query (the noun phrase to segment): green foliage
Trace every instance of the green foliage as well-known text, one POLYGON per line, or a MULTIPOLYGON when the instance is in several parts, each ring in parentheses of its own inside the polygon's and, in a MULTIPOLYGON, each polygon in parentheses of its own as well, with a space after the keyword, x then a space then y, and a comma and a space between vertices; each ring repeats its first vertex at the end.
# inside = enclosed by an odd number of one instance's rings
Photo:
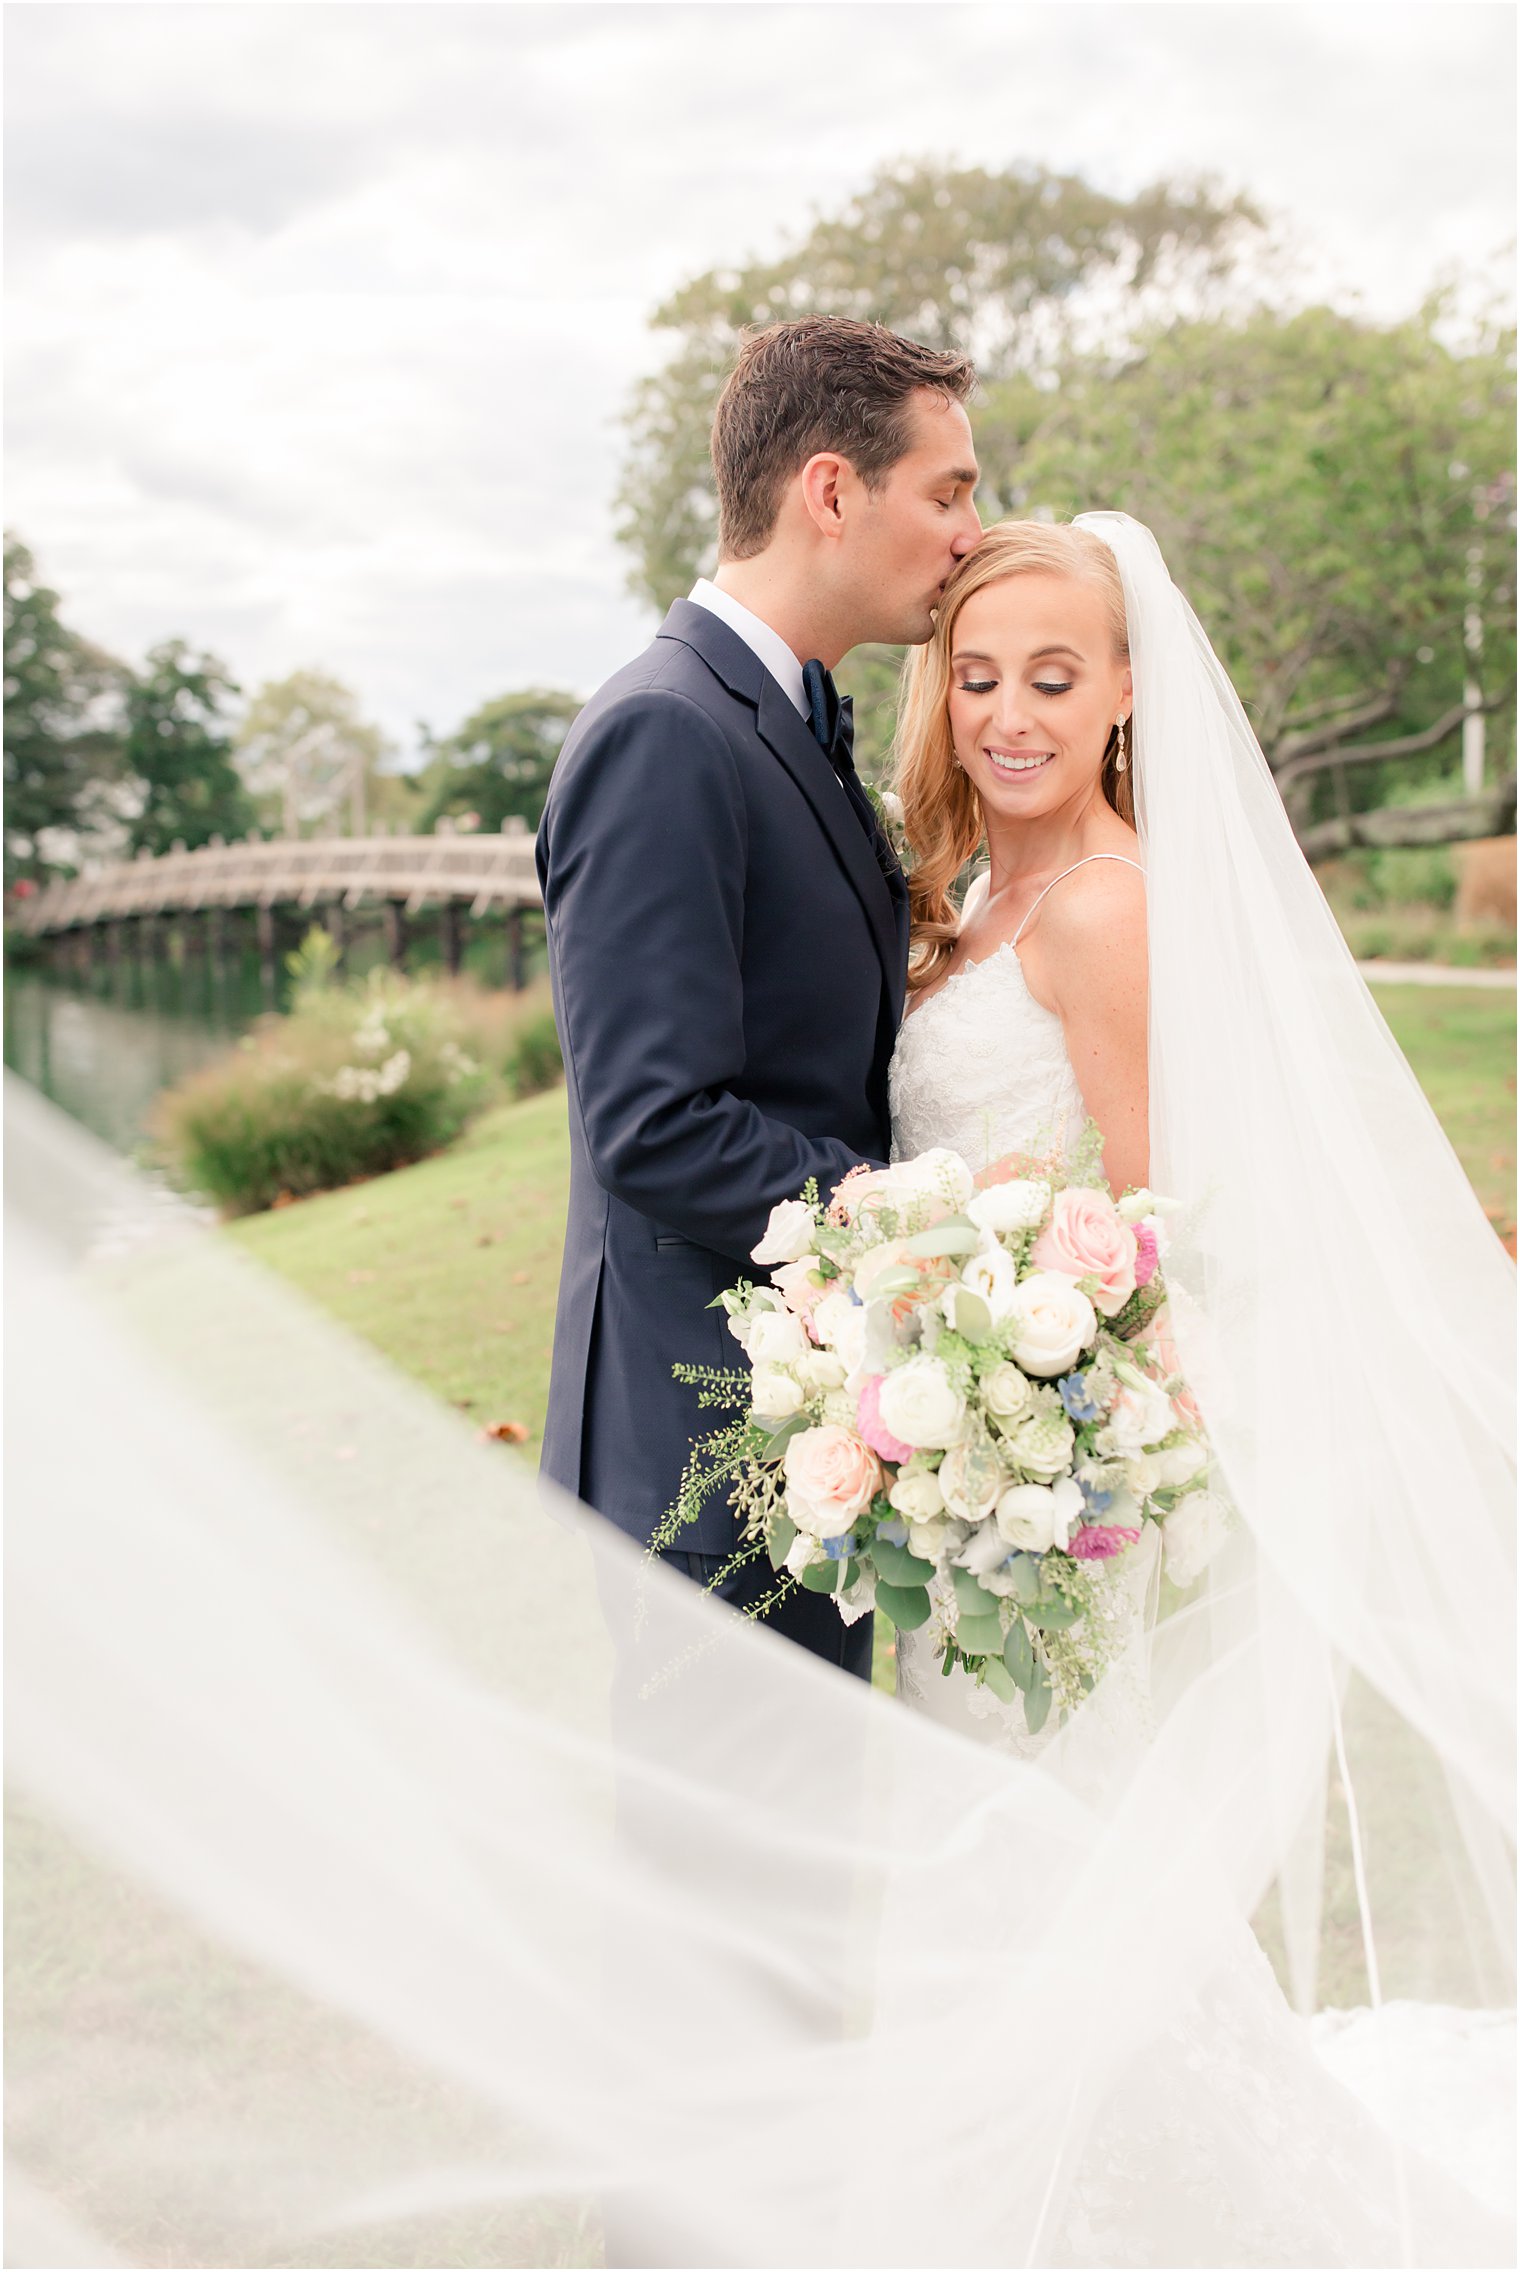
POLYGON ((509 817, 520 818, 531 831, 537 828, 558 752, 581 704, 560 690, 531 689, 499 697, 482 705, 447 739, 434 745, 420 782, 422 805, 415 825, 421 832, 433 829, 441 816, 471 817, 480 829, 495 833, 509 817))
MULTIPOLYGON (((1270 311, 1153 329, 1118 358, 1074 357, 1051 392, 1018 376, 993 389, 977 437, 999 512, 1065 518, 1091 507, 1120 508, 1149 524, 1231 673, 1298 822, 1385 802, 1416 766, 1432 773, 1449 763, 1441 741, 1386 761, 1356 759, 1337 781, 1329 757, 1419 735, 1446 717, 1454 737, 1464 678, 1463 614, 1475 595, 1481 604, 1485 645, 1475 667, 1489 695, 1507 689, 1514 667, 1513 333, 1494 332, 1458 348, 1443 342, 1442 309, 1436 303, 1405 323, 1379 326, 1320 307, 1288 318, 1270 311)), ((1503 772, 1510 728, 1490 722, 1492 762, 1503 772)))
POLYGON ((229 1055, 168 1092, 160 1102, 155 1134, 179 1181, 229 1214, 240 1215, 388 1171, 440 1150, 456 1137, 492 1094, 485 1054, 495 1047, 499 1013, 491 1000, 461 987, 428 986, 380 970, 363 983, 341 988, 325 984, 305 988, 289 1016, 268 1018, 229 1055))
POLYGON ((113 822, 113 792, 119 788, 122 771, 121 696, 128 674, 123 666, 61 622, 58 594, 39 582, 33 554, 9 532, 4 539, 4 692, 5 872, 7 883, 18 877, 40 878, 73 869, 76 839, 113 822))
POLYGON ((1000 172, 905 162, 885 169, 840 214, 819 219, 802 242, 776 260, 710 271, 683 286, 653 314, 654 328, 676 334, 673 358, 636 390, 628 419, 632 447, 619 492, 620 536, 633 554, 631 587, 663 610, 710 558, 716 521, 707 448, 713 409, 743 329, 808 311, 882 322, 931 346, 972 351, 985 378, 1048 365, 1068 327, 1066 315, 1079 286, 1124 283, 1134 294, 1163 283, 1172 294, 1202 287, 1229 268, 1258 218, 1245 200, 1161 183, 1128 200, 1107 196, 1076 177, 1018 165, 1000 172))
POLYGON ((313 924, 306 933, 299 947, 285 956, 285 966, 293 982, 293 998, 298 1003, 327 990, 336 982, 340 957, 338 948, 329 931, 319 924, 313 924))
POLYGON ((133 782, 138 808, 128 827, 128 850, 160 856, 179 843, 192 850, 218 836, 229 840, 247 833, 257 816, 234 761, 225 707, 239 691, 222 664, 209 654, 196 655, 181 639, 161 643, 149 652, 144 670, 129 681, 126 698, 125 766, 133 782))
POLYGON ((553 1010, 545 1008, 524 1019, 513 1033, 504 1068, 511 1092, 515 1097, 524 1098, 556 1086, 563 1078, 563 1057, 553 1010))

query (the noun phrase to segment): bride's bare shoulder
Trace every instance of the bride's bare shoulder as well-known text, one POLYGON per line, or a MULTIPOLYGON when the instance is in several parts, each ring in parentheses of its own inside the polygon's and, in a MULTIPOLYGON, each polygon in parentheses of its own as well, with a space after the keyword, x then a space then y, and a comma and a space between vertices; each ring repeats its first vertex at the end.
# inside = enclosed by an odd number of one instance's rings
POLYGON ((1143 950, 1146 926, 1146 879, 1138 864, 1138 846, 1135 852, 1088 858, 1050 891, 1037 912, 1046 951, 1083 957, 1143 950))

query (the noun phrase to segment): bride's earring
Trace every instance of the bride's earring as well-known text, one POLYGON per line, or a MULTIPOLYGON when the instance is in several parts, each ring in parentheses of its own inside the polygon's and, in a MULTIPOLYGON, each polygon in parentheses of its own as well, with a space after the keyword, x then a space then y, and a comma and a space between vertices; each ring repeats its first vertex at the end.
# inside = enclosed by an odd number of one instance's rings
POLYGON ((1122 715, 1116 720, 1117 740, 1117 747, 1115 759, 1115 768, 1118 773, 1123 773, 1128 768, 1129 762, 1126 746, 1126 718, 1122 715))

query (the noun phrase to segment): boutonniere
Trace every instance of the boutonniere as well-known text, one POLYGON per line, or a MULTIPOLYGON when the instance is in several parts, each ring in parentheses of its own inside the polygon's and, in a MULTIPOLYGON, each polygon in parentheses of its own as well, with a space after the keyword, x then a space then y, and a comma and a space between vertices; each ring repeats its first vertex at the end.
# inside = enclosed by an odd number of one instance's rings
POLYGON ((902 801, 895 792, 880 789, 870 781, 863 783, 881 831, 900 864, 906 853, 905 818, 902 801))

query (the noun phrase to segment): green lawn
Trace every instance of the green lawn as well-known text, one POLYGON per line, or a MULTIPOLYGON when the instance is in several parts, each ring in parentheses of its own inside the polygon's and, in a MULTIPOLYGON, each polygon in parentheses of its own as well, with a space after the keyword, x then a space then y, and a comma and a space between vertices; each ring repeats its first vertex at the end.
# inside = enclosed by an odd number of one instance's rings
POLYGON ((1416 1072, 1465 1167, 1490 1220, 1514 1253, 1516 1222, 1515 1200, 1516 996, 1510 991, 1411 986, 1378 988, 1378 1004, 1416 1072))

